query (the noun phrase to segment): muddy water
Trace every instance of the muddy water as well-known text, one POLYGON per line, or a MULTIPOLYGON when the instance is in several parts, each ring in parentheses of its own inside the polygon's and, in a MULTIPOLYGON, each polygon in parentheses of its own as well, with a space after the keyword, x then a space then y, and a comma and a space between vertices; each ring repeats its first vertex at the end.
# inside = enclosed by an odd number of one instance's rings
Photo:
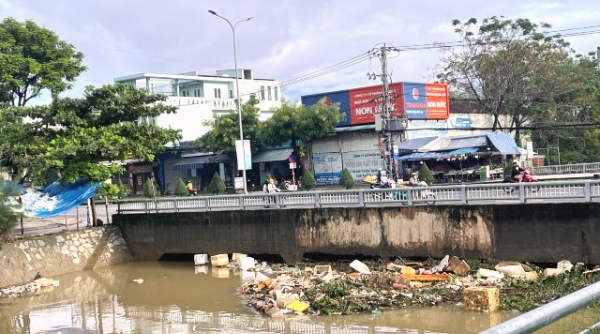
MULTIPOLYGON (((284 319, 271 319, 244 307, 235 292, 242 279, 231 272, 227 278, 226 272, 195 270, 192 263, 168 262, 154 263, 139 263, 117 266, 95 271, 88 271, 58 276, 60 285, 47 292, 24 299, 0 300, 0 334, 27 333, 33 334, 102 333, 162 333, 316 333, 476 333, 517 315, 513 312, 497 312, 490 314, 463 311, 460 306, 449 306, 421 309, 389 311, 376 315, 317 317, 288 317, 284 319), (143 279, 143 283, 135 283, 135 279, 143 279)), ((584 310, 537 333, 575 333, 600 320, 597 311, 584 310)))

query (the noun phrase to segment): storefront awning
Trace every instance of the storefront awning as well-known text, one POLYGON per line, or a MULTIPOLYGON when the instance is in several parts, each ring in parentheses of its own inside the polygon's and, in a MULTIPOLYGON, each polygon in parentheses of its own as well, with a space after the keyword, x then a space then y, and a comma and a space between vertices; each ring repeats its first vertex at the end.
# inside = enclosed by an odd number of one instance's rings
POLYGON ((503 155, 521 155, 521 149, 517 145, 512 136, 508 133, 500 132, 495 133, 491 133, 487 134, 487 136, 493 146, 503 155))
POLYGON ((477 147, 472 147, 468 148, 463 148, 450 151, 432 152, 417 152, 402 156, 401 156, 396 160, 400 161, 416 161, 420 160, 443 159, 454 156, 471 154, 477 152, 479 148, 477 147))
POLYGON ((280 161, 286 161, 292 152, 292 148, 283 148, 279 149, 275 149, 262 151, 258 153, 252 157, 252 162, 255 163, 269 162, 280 161))
POLYGON ((207 155, 194 157, 184 158, 181 159, 174 164, 173 165, 173 170, 183 170, 196 169, 203 168, 203 165, 209 163, 217 163, 226 162, 227 158, 226 156, 218 155, 207 155))

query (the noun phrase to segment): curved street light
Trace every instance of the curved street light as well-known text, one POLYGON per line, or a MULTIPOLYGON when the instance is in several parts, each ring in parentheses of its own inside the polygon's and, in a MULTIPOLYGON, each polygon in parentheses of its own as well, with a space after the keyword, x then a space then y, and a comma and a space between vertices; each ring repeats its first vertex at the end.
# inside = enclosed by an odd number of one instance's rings
POLYGON ((243 133, 242 115, 241 108, 241 104, 239 90, 239 76, 237 64, 236 45, 235 30, 238 24, 253 19, 253 17, 238 21, 234 24, 224 17, 219 15, 213 10, 208 10, 209 13, 222 19, 228 23, 232 31, 233 43, 234 64, 235 68, 235 75, 236 93, 237 107, 238 117, 239 129, 242 151, 242 160, 243 164, 242 168, 243 182, 244 194, 247 194, 247 185, 246 164, 245 151, 243 133))

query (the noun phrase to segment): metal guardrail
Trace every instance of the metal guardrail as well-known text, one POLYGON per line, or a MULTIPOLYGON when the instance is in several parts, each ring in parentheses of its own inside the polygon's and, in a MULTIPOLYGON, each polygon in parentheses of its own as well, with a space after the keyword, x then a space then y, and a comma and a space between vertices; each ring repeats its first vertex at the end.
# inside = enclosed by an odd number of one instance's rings
POLYGON ((160 212, 190 210, 196 211, 272 209, 285 209, 304 208, 369 206, 373 207, 390 206, 437 205, 455 205, 480 204, 484 205, 505 204, 517 204, 553 202, 591 202, 595 199, 600 199, 600 181, 592 180, 579 181, 518 183, 507 183, 435 186, 427 187, 412 187, 388 189, 369 189, 322 191, 305 191, 283 192, 271 194, 257 193, 233 195, 182 197, 119 201, 117 213, 130 212, 160 212))
POLYGON ((500 324, 482 332, 479 334, 508 334, 531 333, 548 325, 562 318, 591 304, 596 301, 600 300, 600 281, 561 298, 528 312, 500 324))
POLYGON ((600 173, 600 162, 595 162, 593 163, 570 164, 566 165, 555 165, 547 166, 531 167, 530 169, 533 175, 555 175, 566 174, 589 173, 600 173))

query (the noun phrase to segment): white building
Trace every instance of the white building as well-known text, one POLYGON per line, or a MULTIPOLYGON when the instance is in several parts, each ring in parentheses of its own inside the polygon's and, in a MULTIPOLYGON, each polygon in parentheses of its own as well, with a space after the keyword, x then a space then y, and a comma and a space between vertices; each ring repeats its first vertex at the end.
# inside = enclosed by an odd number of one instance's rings
MULTIPOLYGON (((193 141, 200 137, 209 129, 201 123, 206 120, 210 120, 215 115, 231 112, 236 110, 235 98, 236 90, 235 70, 218 70, 215 75, 202 75, 195 71, 177 74, 141 73, 113 79, 117 83, 130 83, 139 88, 144 88, 154 93, 161 93, 168 96, 166 104, 180 107, 176 114, 165 114, 158 117, 155 122, 162 127, 169 127, 182 130, 182 141, 193 141)), ((253 71, 248 69, 238 69, 239 92, 242 103, 248 101, 252 93, 260 100, 261 119, 270 118, 272 108, 281 106, 281 82, 271 79, 260 79, 254 78, 253 71)))
MULTIPOLYGON (((142 73, 115 78, 115 83, 129 83, 138 88, 144 88, 153 93, 159 93, 169 96, 165 104, 179 107, 175 114, 164 114, 150 121, 162 127, 181 130, 182 141, 189 145, 208 131, 209 127, 203 125, 204 121, 213 119, 214 115, 225 114, 236 110, 236 70, 218 70, 215 75, 202 75, 195 71, 177 74, 142 73)), ((179 178, 191 180, 198 189, 206 185, 206 178, 211 176, 217 170, 225 181, 231 179, 226 171, 223 159, 215 159, 214 154, 181 152, 177 156, 160 161, 158 175, 154 175, 154 168, 149 164, 128 167, 129 184, 133 194, 142 194, 143 184, 147 178, 156 177, 169 191, 173 191, 179 178), (202 183, 203 173, 205 179, 202 183)), ((272 116, 272 109, 281 106, 281 82, 273 79, 255 79, 251 69, 237 69, 241 104, 247 102, 253 93, 259 101, 260 119, 264 120, 272 116)))

